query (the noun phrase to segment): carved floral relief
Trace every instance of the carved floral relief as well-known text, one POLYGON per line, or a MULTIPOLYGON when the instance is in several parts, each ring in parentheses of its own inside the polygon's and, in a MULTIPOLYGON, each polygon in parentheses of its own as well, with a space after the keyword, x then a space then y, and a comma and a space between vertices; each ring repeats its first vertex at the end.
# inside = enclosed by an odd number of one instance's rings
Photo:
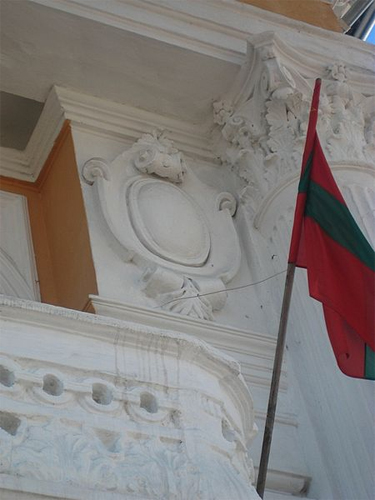
POLYGON ((0 474, 68 485, 89 491, 114 492, 134 498, 189 500, 239 499, 258 498, 249 480, 253 478, 253 464, 247 454, 246 442, 253 436, 244 437, 227 412, 224 402, 204 391, 194 391, 185 387, 162 387, 157 383, 142 381, 138 376, 133 378, 97 373, 97 379, 90 378, 90 373, 78 368, 73 372, 68 368, 49 363, 48 372, 40 361, 19 359, 15 362, 3 356, 0 361, 1 376, 0 389, 3 404, 0 413, 0 474), (22 409, 15 412, 13 403, 21 403, 22 409))
MULTIPOLYGON (((242 200, 254 215, 263 199, 285 180, 299 172, 307 129, 309 110, 314 82, 314 78, 303 76, 293 65, 292 57, 298 58, 295 50, 284 43, 273 33, 265 33, 255 37, 250 45, 251 71, 248 63, 244 64, 242 72, 226 98, 214 103, 214 121, 217 125, 214 135, 215 150, 224 164, 229 166, 238 176, 242 185, 242 200)), ((322 78, 322 88, 319 112, 318 133, 327 158, 331 163, 374 164, 375 152, 374 129, 375 125, 375 96, 361 93, 350 84, 351 70, 339 61, 326 68, 322 78)))

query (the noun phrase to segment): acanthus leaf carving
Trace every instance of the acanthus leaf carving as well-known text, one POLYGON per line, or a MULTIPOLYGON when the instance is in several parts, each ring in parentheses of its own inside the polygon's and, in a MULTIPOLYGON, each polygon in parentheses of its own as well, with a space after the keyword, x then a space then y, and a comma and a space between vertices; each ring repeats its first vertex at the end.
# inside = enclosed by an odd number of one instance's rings
MULTIPOLYGON (((258 498, 248 478, 252 475, 252 463, 246 456, 233 460, 229 457, 217 455, 205 444, 198 445, 199 451, 197 460, 192 462, 187 453, 185 443, 179 439, 169 439, 161 440, 158 436, 141 437, 137 439, 130 439, 124 435, 116 435, 103 441, 94 430, 87 426, 81 426, 63 419, 25 423, 24 433, 16 441, 10 437, 3 440, 4 459, 0 465, 0 471, 21 477, 61 483, 101 492, 114 491, 135 498, 162 498, 192 500, 203 498, 210 500, 218 498, 258 498)), ((246 455, 242 452, 238 455, 246 455)))
POLYGON ((233 113, 233 107, 231 103, 227 101, 223 100, 224 101, 217 101, 213 103, 214 117, 214 123, 221 125, 223 125, 227 122, 229 118, 233 113))
POLYGON ((230 457, 222 456, 213 452, 210 447, 202 443, 199 447, 198 459, 194 462, 189 458, 184 441, 177 439, 169 439, 161 440, 158 436, 141 437, 135 440, 119 434, 103 440, 90 426, 81 426, 64 419, 54 419, 49 421, 25 422, 24 433, 15 440, 10 437, 3 439, 0 469, 1 473, 11 473, 15 476, 72 485, 92 491, 97 490, 102 492, 113 491, 135 498, 162 498, 192 500, 203 498, 210 500, 218 498, 258 498, 249 480, 252 470, 251 461, 246 457, 232 461, 230 457))
POLYGON ((169 180, 176 183, 181 183, 186 172, 186 167, 184 157, 174 146, 172 142, 165 137, 165 133, 156 130, 149 134, 145 134, 137 141, 133 147, 134 152, 133 161, 135 166, 141 173, 154 174, 158 176, 169 180))
POLYGON ((209 280, 195 279, 185 276, 180 276, 170 271, 159 268, 154 269, 147 269, 142 278, 145 285, 144 289, 147 296, 154 298, 162 309, 200 319, 213 320, 213 311, 222 309, 225 304, 227 296, 224 283, 220 280, 209 280))
MULTIPOLYGON (((134 372, 134 366, 127 366, 129 371, 120 375, 117 371, 99 370, 94 380, 91 369, 78 367, 73 371, 67 366, 49 362, 47 372, 44 361, 27 358, 16 358, 17 362, 3 355, 0 366, 16 370, 18 382, 25 390, 20 394, 16 391, 7 391, 0 414, 0 473, 43 481, 65 483, 90 490, 98 488, 102 492, 110 490, 136 496, 149 495, 154 498, 185 498, 194 500, 211 463, 218 461, 209 473, 216 479, 217 469, 237 478, 241 485, 236 498, 249 498, 249 476, 253 473, 251 461, 245 452, 250 436, 256 429, 251 410, 243 413, 250 425, 246 432, 224 393, 216 394, 203 387, 193 391, 182 381, 185 376, 191 382, 199 355, 198 343, 190 341, 183 345, 181 337, 177 338, 179 352, 183 360, 177 386, 165 378, 165 384, 152 380, 152 373, 142 375, 143 367, 152 361, 155 366, 161 361, 165 369, 175 365, 175 356, 167 347, 163 332, 157 351, 151 354, 150 346, 144 345, 144 360, 137 346, 140 372, 134 372), (41 399, 36 406, 31 391, 46 381, 45 373, 58 375, 64 381, 63 391, 75 396, 67 398, 66 411, 51 401, 41 399), (199 461, 192 463, 188 451, 196 447, 199 461), (89 393, 97 408, 81 403, 89 393), (121 404, 106 414, 114 398, 121 404), (187 495, 186 491, 193 491, 192 496, 187 495), (201 444, 202 433, 206 437, 201 444), (223 422, 228 432, 222 429, 223 422)), ((229 498, 233 495, 222 486, 203 498, 229 498)), ((56 400, 63 396, 55 385, 52 392, 56 400)), ((236 373, 234 377, 235 384, 243 384, 236 373)), ((0 390, 6 381, 3 374, 0 390)), ((197 374, 198 388, 201 377, 197 374)), ((221 374, 226 381, 227 374, 221 374)))
MULTIPOLYGON (((304 75, 292 66, 297 51, 283 42, 274 33, 264 33, 253 37, 249 44, 249 57, 228 95, 214 104, 214 121, 217 125, 214 134, 216 151, 219 158, 237 174, 242 184, 242 200, 254 215, 262 200, 283 181, 298 174, 300 168, 303 148, 307 130, 308 118, 314 80, 310 75, 304 75)), ((351 86, 350 77, 354 70, 348 68, 341 62, 335 62, 323 71, 318 126, 319 137, 328 160, 332 162, 374 163, 375 95, 363 95, 351 86)))

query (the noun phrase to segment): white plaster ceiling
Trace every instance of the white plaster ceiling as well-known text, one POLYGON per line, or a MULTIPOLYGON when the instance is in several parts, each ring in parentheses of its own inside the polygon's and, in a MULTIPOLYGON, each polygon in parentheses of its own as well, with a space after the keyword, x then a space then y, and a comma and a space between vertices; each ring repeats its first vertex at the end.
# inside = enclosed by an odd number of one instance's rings
POLYGON ((1 90, 41 102, 45 100, 52 85, 57 84, 92 95, 196 123, 203 123, 210 118, 212 101, 219 97, 232 83, 239 69, 237 64, 201 54, 80 17, 23 0, 1 0, 1 51, 2 55, 0 76, 1 90))

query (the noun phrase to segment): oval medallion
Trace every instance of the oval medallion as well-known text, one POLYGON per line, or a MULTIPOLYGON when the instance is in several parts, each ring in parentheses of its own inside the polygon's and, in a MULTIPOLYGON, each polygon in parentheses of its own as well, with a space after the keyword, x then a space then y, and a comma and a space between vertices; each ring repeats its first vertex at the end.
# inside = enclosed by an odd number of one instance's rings
POLYGON ((180 264, 190 266, 202 266, 207 259, 210 249, 210 238, 208 228, 201 210, 194 200, 179 188, 170 183, 151 179, 140 179, 131 184, 127 192, 130 219, 134 230, 139 239, 148 250, 164 259, 180 264))

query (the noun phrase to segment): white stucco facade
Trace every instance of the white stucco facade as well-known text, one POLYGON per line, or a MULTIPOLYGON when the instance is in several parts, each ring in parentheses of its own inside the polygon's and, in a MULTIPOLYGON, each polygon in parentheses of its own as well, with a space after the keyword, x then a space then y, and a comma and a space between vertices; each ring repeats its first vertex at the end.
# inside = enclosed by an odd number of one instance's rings
MULTIPOLYGON (((25 151, 1 148, 2 175, 28 181, 36 179, 65 120, 70 121, 99 293, 89 298, 95 314, 73 311, 40 303, 25 206, 20 196, 6 193, 0 198, 7 233, 11 224, 19 226, 19 235, 1 241, 2 317, 0 352, 1 411, 0 415, 1 497, 7 499, 120 499, 237 500, 258 497, 252 484, 258 467, 295 200, 314 78, 323 78, 318 133, 334 175, 353 214, 367 238, 374 244, 375 176, 374 152, 375 94, 374 51, 368 44, 230 0, 152 0, 111 2, 83 0, 27 0, 18 11, 9 1, 4 3, 9 22, 5 32, 2 90, 47 102, 25 151)), ((335 365, 320 306, 309 297, 304 271, 298 270, 294 289, 265 499, 307 498, 319 500, 372 500, 375 491, 374 383, 346 378, 335 365)))

